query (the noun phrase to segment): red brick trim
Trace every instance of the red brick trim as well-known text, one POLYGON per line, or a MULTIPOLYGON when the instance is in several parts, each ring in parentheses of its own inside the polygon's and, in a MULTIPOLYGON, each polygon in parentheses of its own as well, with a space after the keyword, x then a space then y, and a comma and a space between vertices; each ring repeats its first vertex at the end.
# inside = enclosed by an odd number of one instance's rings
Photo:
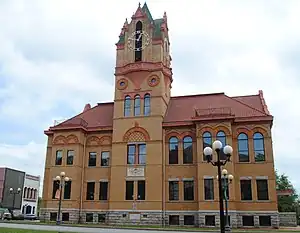
POLYGON ((139 132, 143 134, 145 139, 145 141, 149 141, 150 140, 150 136, 146 129, 144 129, 144 128, 137 125, 134 127, 133 127, 126 132, 123 137, 123 141, 127 142, 128 141, 131 134, 135 132, 139 132))

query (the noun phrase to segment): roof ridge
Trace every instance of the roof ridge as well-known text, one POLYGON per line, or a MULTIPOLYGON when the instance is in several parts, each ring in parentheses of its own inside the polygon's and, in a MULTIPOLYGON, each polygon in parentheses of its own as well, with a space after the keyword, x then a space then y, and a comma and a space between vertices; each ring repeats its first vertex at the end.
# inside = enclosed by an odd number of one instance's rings
POLYGON ((251 95, 247 95, 233 96, 231 98, 247 97, 248 97, 252 96, 250 97, 255 96, 260 96, 257 94, 253 94, 251 95))
POLYGON ((190 97, 205 96, 220 95, 225 95, 225 93, 223 92, 219 92, 217 93, 213 93, 199 94, 186 95, 176 96, 171 96, 171 100, 173 98, 181 98, 190 97))

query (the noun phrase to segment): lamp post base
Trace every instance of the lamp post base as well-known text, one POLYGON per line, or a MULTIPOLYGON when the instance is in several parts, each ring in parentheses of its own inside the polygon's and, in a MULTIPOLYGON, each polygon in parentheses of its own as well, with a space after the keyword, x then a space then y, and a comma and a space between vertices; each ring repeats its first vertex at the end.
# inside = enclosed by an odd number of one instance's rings
POLYGON ((60 219, 59 221, 58 219, 56 222, 56 225, 60 225, 61 223, 60 219))
POLYGON ((225 225, 225 233, 231 233, 232 231, 230 226, 229 225, 225 225))

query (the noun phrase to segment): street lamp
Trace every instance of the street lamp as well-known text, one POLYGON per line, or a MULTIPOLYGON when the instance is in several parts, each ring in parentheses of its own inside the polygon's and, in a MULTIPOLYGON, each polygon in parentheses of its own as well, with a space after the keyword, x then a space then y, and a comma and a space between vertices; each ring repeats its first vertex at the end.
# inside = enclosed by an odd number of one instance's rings
POLYGON ((55 180, 58 182, 59 182, 59 204, 58 209, 57 220, 56 224, 59 225, 60 225, 61 221, 60 222, 61 209, 62 197, 63 187, 65 186, 65 182, 68 182, 70 178, 65 176, 65 172, 61 172, 59 176, 56 176, 55 180))
MULTIPOLYGON (((229 233, 231 230, 229 218, 228 209, 228 203, 229 197, 227 195, 227 191, 229 188, 229 186, 232 182, 234 178, 234 176, 230 174, 227 173, 229 172, 225 169, 223 169, 222 172, 222 181, 223 185, 222 185, 224 190, 225 206, 226 219, 225 226, 225 232, 229 233)), ((218 175, 217 178, 218 180, 218 175)))
POLYGON ((223 151, 226 156, 226 160, 221 160, 220 155, 221 150, 223 146, 221 141, 217 140, 213 142, 212 147, 205 147, 203 153, 204 151, 205 158, 207 162, 207 163, 211 163, 212 165, 217 167, 218 171, 218 177, 219 195, 219 199, 220 219, 220 227, 221 233, 225 233, 224 214, 224 208, 222 186, 221 171, 221 167, 225 165, 230 159, 233 150, 231 146, 227 145, 223 148, 223 151), (212 161, 213 150, 215 150, 215 151, 217 155, 217 159, 216 161, 212 161))
POLYGON ((12 210, 14 210, 15 206, 15 197, 16 195, 21 193, 21 188, 18 188, 15 192, 14 189, 11 187, 9 190, 10 194, 14 195, 13 196, 13 205, 12 210))

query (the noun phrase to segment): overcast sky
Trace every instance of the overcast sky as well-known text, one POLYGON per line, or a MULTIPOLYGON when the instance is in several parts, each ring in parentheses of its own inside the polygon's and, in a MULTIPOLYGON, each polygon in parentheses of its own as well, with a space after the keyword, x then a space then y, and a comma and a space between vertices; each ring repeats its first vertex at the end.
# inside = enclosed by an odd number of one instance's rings
MULTIPOLYGON (((0 0, 0 166, 7 166, 23 170, 31 174, 43 176, 46 137, 42 132, 56 120, 68 118, 80 112, 86 103, 94 105, 99 102, 112 101, 114 88, 115 45, 126 17, 130 19, 139 2, 135 0, 113 0, 107 1, 87 0, 0 0)), ((300 0, 227 0, 186 0, 149 0, 147 3, 154 18, 160 18, 167 11, 174 73, 172 95, 183 95, 200 93, 223 92, 230 96, 237 95, 256 94, 262 89, 270 111, 274 115, 273 138, 275 165, 278 170, 289 175, 294 185, 300 190, 298 144, 300 140, 300 110, 296 100, 300 92, 300 0)))

